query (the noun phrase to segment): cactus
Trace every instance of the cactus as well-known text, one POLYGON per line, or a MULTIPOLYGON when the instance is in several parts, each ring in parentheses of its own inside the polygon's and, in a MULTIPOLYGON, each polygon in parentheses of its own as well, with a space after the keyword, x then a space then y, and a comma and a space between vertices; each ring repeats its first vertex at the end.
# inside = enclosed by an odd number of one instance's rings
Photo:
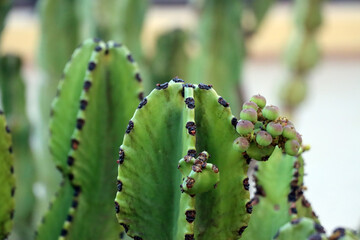
POLYGON ((12 55, 7 55, 0 57, 0 88, 1 96, 5 111, 8 117, 8 123, 12 131, 14 150, 16 160, 14 164, 16 170, 15 177, 18 184, 17 191, 15 198, 17 209, 14 218, 14 233, 22 240, 31 239, 33 234, 32 230, 33 226, 33 213, 35 198, 32 190, 34 181, 35 172, 33 156, 29 146, 30 126, 26 115, 25 104, 25 88, 23 80, 21 76, 21 69, 22 63, 19 57, 12 55))
POLYGON ((236 111, 238 110, 242 101, 239 86, 239 81, 241 77, 242 69, 243 51, 243 40, 241 28, 241 19, 242 7, 240 1, 234 0, 224 2, 215 0, 205 0, 201 14, 198 32, 198 50, 197 54, 194 58, 189 67, 189 74, 188 79, 193 82, 204 81, 208 84, 213 85, 215 89, 229 101, 236 111))
POLYGON ((6 239, 10 233, 13 225, 14 209, 15 180, 14 175, 13 159, 12 150, 12 143, 11 139, 10 130, 6 123, 6 119, 2 110, 0 110, 0 168, 0 181, 2 186, 0 189, 0 239, 6 239))
POLYGON ((307 90, 306 78, 310 71, 315 66, 319 59, 320 54, 316 40, 316 34, 321 24, 321 9, 323 0, 295 0, 295 29, 291 35, 285 54, 285 59, 289 69, 287 80, 282 88, 280 96, 285 105, 285 108, 288 114, 292 114, 295 108, 305 99, 307 90))
POLYGON ((111 179, 116 177, 116 164, 113 160, 117 154, 115 149, 122 137, 119 133, 125 131, 126 125, 125 119, 129 119, 138 102, 142 98, 141 85, 141 79, 137 66, 128 50, 122 45, 112 42, 105 43, 91 40, 86 40, 74 53, 64 71, 64 76, 58 88, 58 96, 53 104, 50 128, 51 134, 50 147, 54 160, 64 179, 61 187, 38 231, 37 239, 87 239, 116 239, 123 230, 117 223, 113 211, 112 196, 115 189, 111 183, 111 179))
POLYGON ((237 237, 240 229, 247 224, 249 217, 246 206, 249 195, 247 187, 242 184, 246 179, 247 164, 242 154, 232 148, 232 142, 237 136, 234 127, 236 120, 231 114, 228 103, 213 90, 210 86, 201 84, 197 85, 185 84, 181 79, 175 78, 169 83, 160 84, 140 104, 129 124, 123 143, 120 148, 119 159, 118 191, 115 202, 119 223, 124 226, 128 234, 136 239, 202 239, 215 238, 220 239, 237 237), (218 173, 223 177, 215 189, 218 173), (221 215, 227 215, 227 221, 222 221, 221 215), (206 153, 196 154, 206 150, 210 155, 206 153), (232 170, 238 174, 230 174, 232 170), (222 196, 226 196, 227 203, 222 196), (217 167, 222 170, 218 172, 217 167))
POLYGON ((253 239, 271 239, 276 233, 281 226, 291 220, 291 203, 288 198, 291 192, 291 188, 290 183, 292 182, 294 173, 294 165, 296 161, 296 157, 283 154, 280 148, 276 148, 267 162, 260 162, 256 168, 256 174, 254 178, 256 179, 256 191, 255 196, 252 200, 253 212, 251 219, 242 239, 248 240, 253 239), (259 231, 259 224, 261 221, 261 231, 259 231))
MULTIPOLYGON (((270 146, 262 147, 258 143, 259 130, 271 122, 262 115, 262 109, 266 108, 264 101, 258 101, 256 119, 252 119, 254 126, 251 133, 242 134, 240 138, 248 143, 248 148, 240 149, 239 145, 243 146, 235 129, 238 125, 237 119, 232 115, 227 102, 208 85, 201 84, 197 85, 185 84, 181 79, 175 78, 168 83, 160 84, 140 104, 129 124, 119 154, 118 192, 115 201, 115 206, 119 223, 124 227, 128 234, 135 239, 208 239, 238 239, 247 227, 253 204, 249 200, 247 171, 250 159, 267 160, 277 146, 281 157, 287 137, 281 136, 273 138, 270 146)), ((285 126, 291 122, 284 118, 278 118, 277 121, 285 126)), ((294 167, 292 162, 290 168, 294 167)))
POLYGON ((5 22, 7 14, 11 8, 12 2, 12 0, 0 0, 0 38, 1 36, 2 30, 3 30, 5 26, 5 22))
POLYGON ((188 40, 188 33, 181 29, 176 29, 168 32, 162 35, 157 39, 156 50, 155 56, 149 62, 149 71, 151 75, 152 83, 151 88, 157 83, 163 83, 168 81, 169 77, 175 76, 180 73, 186 74, 187 70, 187 65, 189 58, 185 48, 188 40))
POLYGON ((316 240, 316 239, 320 240, 324 239, 325 240, 327 239, 325 234, 324 228, 313 220, 308 218, 298 218, 300 219, 295 219, 281 227, 279 231, 274 238, 274 239, 281 240, 316 240))

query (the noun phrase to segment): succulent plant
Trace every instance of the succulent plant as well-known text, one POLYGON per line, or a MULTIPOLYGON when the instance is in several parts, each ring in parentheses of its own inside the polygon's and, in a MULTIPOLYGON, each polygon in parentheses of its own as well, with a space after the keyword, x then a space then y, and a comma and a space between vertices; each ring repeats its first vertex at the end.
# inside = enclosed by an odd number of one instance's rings
POLYGON ((188 34, 185 30, 179 29, 175 29, 165 33, 158 37, 156 45, 155 54, 153 58, 149 62, 149 71, 151 75, 151 90, 156 83, 163 83, 169 80, 170 77, 175 76, 180 73, 185 74, 186 76, 188 66, 189 56, 186 51, 186 45, 189 39, 188 34))
POLYGON ((143 95, 141 89, 141 79, 137 66, 127 48, 114 42, 105 43, 101 41, 87 40, 75 51, 65 68, 52 109, 50 149, 56 164, 63 176, 63 183, 47 214, 38 230, 37 239, 88 239, 116 239, 123 230, 117 223, 112 210, 113 206, 111 199, 116 190, 111 183, 116 176, 116 161, 117 147, 122 138, 121 133, 126 131, 126 119, 129 119, 143 95))
POLYGON ((294 22, 295 28, 290 38, 285 54, 285 59, 289 69, 287 80, 282 88, 280 96, 285 105, 285 110, 292 114, 294 110, 306 97, 307 87, 306 80, 310 70, 315 66, 319 59, 320 53, 316 39, 317 31, 321 25, 322 17, 321 13, 323 0, 295 0, 295 18, 294 22))
POLYGON ((274 239, 283 240, 299 240, 303 239, 314 240, 324 240, 328 239, 326 237, 324 228, 313 220, 308 218, 297 218, 299 219, 295 219, 281 227, 279 231, 274 238, 274 239))
POLYGON ((2 31, 5 26, 5 21, 7 14, 11 8, 12 2, 12 0, 0 0, 0 37, 2 31))
POLYGON ((16 160, 14 163, 14 168, 17 169, 15 176, 17 184, 17 192, 15 199, 17 210, 14 217, 14 231, 19 238, 23 240, 30 239, 33 237, 33 215, 35 199, 32 189, 35 178, 35 164, 29 144, 30 138, 30 124, 27 117, 25 105, 25 88, 22 76, 21 75, 21 60, 18 56, 12 55, 5 55, 0 57, 0 95, 5 113, 6 111, 9 126, 12 130, 13 144, 14 152, 16 160))
POLYGON ((45 209, 42 209, 50 199, 55 192, 56 187, 61 178, 54 167, 53 162, 49 161, 50 154, 44 146, 48 144, 48 132, 46 127, 50 120, 49 115, 50 103, 55 96, 56 88, 62 73, 63 67, 70 57, 72 52, 80 42, 87 38, 94 37, 108 40, 112 39, 125 42, 135 51, 136 60, 141 53, 140 40, 141 26, 143 22, 148 1, 144 0, 119 1, 105 0, 98 1, 88 0, 68 1, 70 0, 39 0, 38 7, 40 15, 41 33, 39 49, 39 59, 43 77, 39 92, 40 117, 41 121, 35 121, 34 132, 35 137, 38 141, 37 146, 42 151, 35 151, 37 161, 37 177, 38 182, 45 186, 46 194, 45 198, 37 199, 38 212, 42 215, 45 209), (131 24, 127 23, 131 20, 131 24))
POLYGON ((216 90, 233 106, 235 111, 239 111, 242 101, 239 86, 239 80, 241 79, 242 67, 242 62, 244 54, 243 37, 241 26, 242 5, 240 1, 234 0, 223 2, 215 0, 205 0, 201 8, 200 19, 197 40, 198 44, 194 58, 190 63, 188 80, 197 84, 201 82, 213 85, 216 90))
MULTIPOLYGON (((213 90, 211 86, 202 84, 196 85, 184 83, 181 79, 175 78, 168 83, 159 84, 140 104, 130 122, 119 152, 119 163, 117 183, 119 188, 114 202, 119 223, 124 227, 128 235, 137 239, 207 239, 211 238, 222 239, 238 239, 246 229, 252 210, 252 204, 249 200, 249 181, 246 174, 250 159, 267 160, 277 146, 278 154, 282 155, 287 138, 283 136, 273 138, 259 127, 249 126, 250 131, 242 132, 241 137, 236 131, 243 122, 253 125, 250 121, 242 119, 238 122, 231 112, 228 103, 213 90), (266 133, 272 139, 266 148, 256 140, 266 133)), ((268 123, 273 121, 265 118, 262 114, 265 103, 261 101, 257 112, 253 108, 245 109, 255 111, 255 125, 265 128, 268 123)), ((275 121, 285 126, 289 123, 287 119, 278 117, 275 121)), ((294 163, 290 163, 290 171, 294 163)))
POLYGON ((2 184, 0 191, 1 198, 0 199, 0 239, 6 239, 10 233, 13 225, 14 209, 15 180, 14 175, 14 166, 13 168, 14 161, 12 153, 12 142, 9 128, 6 123, 6 119, 2 110, 0 110, 0 174, 0 180, 2 184))

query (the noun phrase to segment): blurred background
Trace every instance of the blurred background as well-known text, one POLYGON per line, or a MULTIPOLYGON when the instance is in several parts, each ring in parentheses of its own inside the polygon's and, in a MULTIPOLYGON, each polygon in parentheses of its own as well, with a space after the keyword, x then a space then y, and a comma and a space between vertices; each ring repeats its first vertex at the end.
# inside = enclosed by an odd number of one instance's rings
MULTIPOLYGON (((295 7, 294 1, 262 1, 269 2, 258 17, 256 6, 249 0, 242 3, 244 9, 238 29, 242 28, 240 48, 242 68, 236 72, 238 77, 237 82, 240 99, 231 101, 233 110, 241 106, 241 101, 257 93, 266 96, 269 103, 282 106, 286 114, 296 123, 297 129, 303 136, 304 143, 311 145, 311 150, 304 154, 306 162, 306 174, 305 183, 308 188, 306 194, 324 226, 329 232, 337 226, 344 226, 359 230, 360 222, 360 204, 356 203, 360 197, 360 159, 359 155, 360 117, 360 0, 342 0, 324 1, 320 8, 311 14, 322 16, 322 22, 318 25, 301 26, 297 20, 301 6, 295 7), (310 50, 302 43, 311 42, 310 50), (292 54, 298 51, 300 55, 292 54)), ((185 60, 200 51, 202 43, 201 34, 207 26, 201 28, 202 24, 201 6, 182 0, 154 0, 144 11, 144 19, 139 30, 140 50, 130 49, 144 71, 144 80, 151 79, 152 84, 178 75, 186 80, 202 74, 184 74, 181 70, 185 60), (177 66, 171 72, 162 76, 161 67, 154 65, 168 62, 177 66), (185 37, 173 36, 165 40, 160 41, 162 35, 172 31, 186 33, 185 37), (194 43, 193 35, 198 33, 200 41, 194 43), (159 46, 167 49, 168 55, 160 52, 159 46), (159 69, 160 74, 152 72, 152 69, 159 69), (184 38, 190 38, 184 44, 184 38), (180 53, 176 46, 181 46, 180 53), (178 58, 170 58, 169 54, 178 58)), ((23 63, 22 74, 26 88, 26 112, 30 122, 32 136, 30 141, 36 158, 47 157, 37 153, 47 148, 36 136, 42 135, 40 128, 47 128, 39 107, 39 96, 44 91, 49 91, 50 98, 55 96, 55 88, 43 89, 44 81, 50 75, 44 66, 44 55, 52 53, 42 43, 46 42, 42 36, 45 31, 51 31, 43 24, 47 19, 39 17, 39 6, 36 7, 36 1, 16 0, 8 15, 1 38, 1 55, 14 54, 20 57, 23 63)), ((36 179, 32 190, 36 196, 46 202, 52 190, 41 181, 36 179)), ((71 38, 73 33, 70 27, 62 29, 65 35, 58 38, 71 38)), ((63 27, 61 19, 52 21, 54 29, 63 27)), ((136 28, 138 23, 128 22, 128 26, 136 28)), ((49 113, 49 100, 42 100, 48 104, 44 111, 49 113)), ((53 42, 53 47, 62 47, 61 43, 53 42)), ((61 73, 55 73, 56 79, 60 78, 61 73)), ((62 70, 65 62, 57 66, 62 70)), ((214 48, 228 42, 224 41, 214 48)), ((196 78, 200 82, 206 80, 196 78)), ((81 43, 81 36, 77 41, 81 43)))

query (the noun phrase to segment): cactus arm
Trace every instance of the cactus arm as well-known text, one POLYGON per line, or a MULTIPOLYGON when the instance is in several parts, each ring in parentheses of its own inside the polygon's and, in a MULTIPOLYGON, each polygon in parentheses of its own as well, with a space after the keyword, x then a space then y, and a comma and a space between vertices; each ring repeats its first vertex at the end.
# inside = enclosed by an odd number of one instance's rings
POLYGON ((57 85, 57 81, 66 62, 79 41, 78 24, 76 13, 75 3, 73 1, 65 0, 42 0, 39 2, 38 9, 42 20, 41 23, 41 29, 40 60, 41 66, 47 71, 49 84, 53 87, 51 93, 57 85), (70 33, 72 34, 65 34, 65 32, 70 33))
POLYGON ((206 0, 201 15, 198 32, 199 32, 198 40, 199 44, 197 54, 191 62, 189 68, 189 80, 196 83, 205 79, 207 84, 212 84, 219 94, 223 96, 231 105, 236 112, 239 108, 242 100, 239 94, 239 79, 241 78, 243 53, 243 39, 241 29, 241 2, 236 0, 226 1, 226 2, 214 0, 206 0))
POLYGON ((1 0, 0 3, 0 36, 1 38, 1 34, 5 26, 5 21, 8 13, 11 8, 12 4, 12 0, 1 0))
POLYGON ((120 151, 118 180, 122 187, 117 193, 116 197, 117 215, 119 223, 123 225, 130 236, 139 236, 145 239, 171 239, 174 233, 172 227, 177 225, 177 216, 180 192, 180 173, 177 169, 178 160, 182 157, 182 150, 177 142, 182 142, 182 127, 178 120, 182 118, 181 116, 183 104, 181 84, 169 84, 167 88, 162 90, 154 90, 139 106, 131 120, 134 125, 134 129, 125 134, 123 143, 120 148, 120 151), (162 172, 157 169, 164 169, 162 172))
POLYGON ((252 200, 253 204, 253 213, 248 226, 242 238, 246 240, 249 239, 271 239, 282 225, 283 225, 292 219, 289 213, 290 203, 288 200, 288 196, 290 192, 290 184, 293 178, 294 170, 293 166, 297 158, 282 153, 281 149, 277 146, 267 162, 259 162, 255 175, 256 179, 256 186, 257 190, 255 194, 255 198, 252 200), (259 227, 261 227, 261 231, 259 231, 259 227))
POLYGON ((1 184, 0 193, 1 198, 0 199, 0 239, 6 239, 10 233, 13 226, 14 206, 15 183, 13 163, 14 162, 12 152, 12 144, 10 132, 9 128, 7 126, 5 117, 2 110, 0 110, 0 168, 0 180, 1 184))
POLYGON ((141 59, 143 55, 142 51, 141 42, 141 35, 143 27, 143 23, 145 19, 147 10, 149 5, 149 1, 145 0, 124 0, 120 2, 120 7, 119 11, 117 15, 120 21, 120 28, 121 30, 119 34, 123 43, 132 51, 136 59, 141 59))
POLYGON ((99 44, 91 40, 87 40, 78 48, 74 52, 70 60, 65 67, 63 77, 58 85, 57 96, 53 102, 53 105, 51 113, 52 117, 50 121, 50 131, 51 135, 50 144, 50 149, 57 167, 62 170, 64 174, 68 174, 68 162, 69 142, 75 127, 77 123, 76 118, 79 106, 80 94, 84 84, 89 84, 84 82, 86 66, 87 65, 91 55, 95 48, 99 44))
POLYGON ((138 239, 207 239, 211 237, 220 239, 237 237, 241 228, 246 225, 250 215, 245 206, 249 199, 249 194, 242 182, 246 179, 247 164, 241 153, 232 148, 232 141, 237 135, 232 123, 234 119, 226 102, 220 97, 208 85, 198 85, 184 84, 184 95, 182 95, 183 87, 178 78, 172 81, 158 86, 146 99, 146 104, 140 104, 141 108, 137 110, 131 120, 134 126, 130 133, 126 134, 120 151, 120 162, 118 179, 122 184, 122 189, 116 195, 117 216, 119 221, 128 231, 129 235, 138 239), (211 156, 205 168, 199 174, 190 168, 193 162, 186 163, 185 159, 196 155, 196 149, 206 150, 211 156), (195 177, 194 189, 187 188, 178 171, 178 159, 182 158, 185 152, 186 156, 179 162, 179 168, 184 177, 195 177), (225 176, 214 190, 214 185, 217 181, 212 165, 216 165, 225 176), (195 194, 196 202, 193 209, 194 200, 188 197, 186 193, 195 194), (195 88, 193 100, 191 98, 191 89, 186 88, 195 88), (227 215, 226 219, 218 220, 219 216, 227 215), (193 123, 187 121, 193 118, 192 114, 196 114, 193 123), (191 134, 196 134, 196 145, 192 146, 195 139, 191 134), (185 121, 188 133, 183 133, 185 121), (184 193, 180 193, 179 186, 180 182, 184 193), (184 109, 184 100, 187 107, 195 110, 184 109), (230 174, 234 169, 239 174, 230 174), (187 210, 195 210, 196 213, 189 211, 186 215, 187 210), (141 197, 136 193, 141 191, 141 197), (223 199, 224 193, 228 197, 223 199))
POLYGON ((113 160, 117 153, 112 151, 121 139, 118 133, 125 131, 126 123, 142 96, 141 87, 141 79, 137 66, 128 50, 120 44, 112 42, 104 43, 97 40, 87 40, 74 53, 64 72, 64 79, 59 86, 58 96, 53 105, 53 118, 51 122, 51 130, 52 134, 50 144, 55 161, 58 167, 62 172, 65 179, 59 195, 54 201, 52 208, 45 218, 45 223, 39 228, 38 239, 103 239, 118 238, 123 229, 116 221, 116 217, 112 214, 113 206, 111 199, 116 188, 108 184, 108 179, 116 176, 116 164, 113 160), (97 224, 100 217, 102 224, 97 224))
POLYGON ((295 0, 295 17, 294 21, 295 29, 290 37, 288 45, 285 50, 285 60, 288 66, 289 72, 287 78, 287 82, 284 83, 280 97, 286 105, 284 106, 290 115, 298 105, 306 98, 307 86, 306 82, 307 76, 312 68, 314 68, 319 59, 320 53, 316 39, 316 35, 322 21, 322 15, 321 13, 323 0, 295 0))
POLYGON ((36 235, 36 240, 57 240, 61 236, 62 230, 63 225, 66 219, 70 219, 73 217, 67 213, 71 206, 73 199, 74 191, 68 179, 65 179, 60 188, 55 195, 50 204, 49 209, 45 216, 44 216, 40 225, 37 230, 36 235))
POLYGON ((15 203, 17 207, 14 218, 14 233, 22 239, 26 240, 32 238, 33 234, 33 221, 35 197, 32 190, 35 178, 34 159, 29 145, 30 131, 30 124, 27 117, 25 103, 25 87, 23 79, 21 75, 21 70, 22 64, 21 60, 18 56, 10 55, 5 55, 0 57, 0 88, 2 101, 4 106, 4 110, 7 114, 8 119, 8 123, 12 131, 15 158, 14 167, 16 169, 15 176, 17 184, 17 193, 15 197, 15 203))
POLYGON ((326 233, 325 232, 322 226, 318 224, 311 219, 307 218, 298 218, 300 219, 295 219, 281 227, 279 231, 274 237, 273 239, 282 240, 298 240, 319 239, 327 239, 324 233, 326 233))
POLYGON ((163 34, 157 39, 155 56, 149 62, 150 66, 149 70, 151 74, 151 77, 153 84, 152 86, 157 83, 163 83, 168 81, 169 77, 175 76, 179 74, 186 74, 187 69, 187 65, 189 58, 185 48, 188 40, 188 33, 181 29, 175 29, 163 34))
POLYGON ((227 102, 221 97, 212 89, 206 90, 199 87, 195 89, 195 95, 198 107, 196 108, 197 136, 202 141, 197 141, 197 149, 205 149, 211 156, 209 162, 217 166, 221 174, 221 179, 215 190, 207 192, 197 195, 197 203, 196 208, 198 213, 195 225, 197 230, 196 235, 202 239, 227 239, 235 238, 241 235, 241 230, 246 226, 249 220, 251 211, 246 206, 249 200, 249 194, 248 190, 244 184, 248 167, 247 162, 242 154, 232 148, 232 142, 238 135, 235 130, 233 124, 234 118, 229 107, 227 102), (219 218, 219 216, 227 216, 225 219, 219 218), (227 228, 227 231, 222 230, 227 228))
POLYGON ((113 150, 117 143, 121 141, 121 136, 116 133, 125 131, 126 119, 131 115, 127 114, 136 108, 141 85, 138 81, 136 76, 140 77, 136 65, 127 49, 119 44, 111 42, 106 44, 102 43, 97 46, 101 47, 93 52, 84 78, 92 84, 89 89, 84 85, 80 99, 80 109, 77 114, 77 126, 71 138, 71 149, 68 156, 75 159, 69 169, 69 177, 77 193, 72 201, 76 203, 69 212, 74 211, 72 221, 66 221, 63 228, 68 230, 65 239, 100 239, 117 238, 123 230, 117 223, 115 217, 112 213, 113 207, 111 201, 115 188, 107 181, 116 175, 115 162, 116 154, 113 150), (98 219, 103 219, 103 223, 98 225, 98 219), (91 226, 91 230, 83 227, 83 226, 91 226))

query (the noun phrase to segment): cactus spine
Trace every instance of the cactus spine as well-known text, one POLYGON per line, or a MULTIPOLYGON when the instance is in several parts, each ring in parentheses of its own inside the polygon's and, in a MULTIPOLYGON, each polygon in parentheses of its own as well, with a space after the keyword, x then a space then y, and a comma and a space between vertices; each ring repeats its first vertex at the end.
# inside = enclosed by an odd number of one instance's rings
POLYGON ((57 166, 63 174, 64 182, 48 213, 39 229, 37 239, 99 239, 116 239, 123 230, 117 223, 112 211, 113 207, 111 199, 115 190, 110 179, 116 176, 116 164, 113 160, 116 156, 116 147, 122 136, 117 133, 125 131, 126 121, 136 107, 138 100, 142 99, 141 84, 141 79, 137 66, 128 50, 120 44, 112 42, 105 43, 101 41, 87 40, 74 53, 71 59, 65 68, 64 75, 58 88, 58 96, 54 102, 52 111, 50 148, 57 166), (101 225, 97 220, 102 219, 101 225))

